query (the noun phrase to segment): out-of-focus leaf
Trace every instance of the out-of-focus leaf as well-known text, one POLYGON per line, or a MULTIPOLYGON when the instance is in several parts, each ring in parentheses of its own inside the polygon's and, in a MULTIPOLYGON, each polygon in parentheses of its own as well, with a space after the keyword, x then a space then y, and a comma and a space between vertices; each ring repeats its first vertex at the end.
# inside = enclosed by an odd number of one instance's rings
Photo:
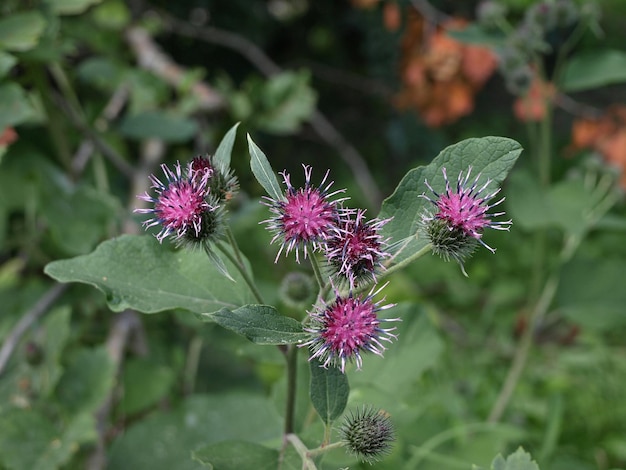
POLYGON ((33 118, 35 114, 33 109, 29 102, 26 94, 20 86, 14 83, 7 83, 0 86, 0 130, 4 130, 5 128, 19 124, 33 118))
POLYGON ((79 448, 80 444, 92 441, 96 438, 94 417, 84 414, 77 415, 67 423, 64 429, 60 430, 42 414, 35 410, 15 409, 0 416, 0 426, 3 430, 0 434, 0 464, 9 469, 50 470, 55 470, 62 467, 79 448))
POLYGON ((300 343, 306 340, 308 334, 303 331, 301 323, 291 318, 279 314, 274 307, 263 305, 245 305, 235 310, 223 309, 216 312, 202 314, 198 316, 205 321, 211 321, 247 338, 254 343, 264 345, 275 345, 300 343))
POLYGON ((569 92, 574 92, 592 89, 612 84, 626 82, 626 53, 622 51, 608 49, 600 51, 586 51, 569 59, 565 67, 561 86, 564 91, 569 92))
POLYGON ((252 302, 253 297, 245 282, 233 265, 225 261, 236 282, 226 279, 207 259, 201 252, 188 249, 176 249, 166 244, 160 245, 154 237, 125 235, 102 243, 92 253, 70 259, 55 261, 47 265, 44 271, 50 276, 61 282, 80 282, 92 285, 105 293, 110 308, 117 312, 130 307, 148 314, 170 309, 180 308, 199 313, 213 312, 225 308, 233 309, 252 302))
POLYGON ((69 410, 89 412, 100 406, 110 391, 114 380, 115 368, 105 348, 85 349, 74 352, 57 388, 57 394, 61 403, 69 410))
POLYGON ((91 6, 101 2, 103 0, 48 0, 49 4, 53 12, 62 15, 74 15, 82 13, 88 9, 91 6))
POLYGON ((624 279, 626 279, 626 265, 621 259, 603 259, 601 260, 575 260, 564 266, 556 296, 556 301, 561 312, 574 322, 583 326, 600 330, 614 329, 626 325, 626 317, 624 313, 624 305, 626 305, 626 291, 624 287, 624 279))
POLYGON ((314 359, 310 361, 311 378, 310 389, 310 396, 312 404, 326 425, 330 425, 336 419, 341 416, 346 407, 350 390, 349 383, 347 377, 336 367, 323 368, 317 360, 314 359))
POLYGON ((13 67, 17 62, 17 58, 12 55, 0 50, 0 78, 2 78, 7 75, 7 74, 13 67))
POLYGON ((190 119, 155 111, 146 111, 135 115, 127 116, 122 120, 119 129, 122 134, 130 138, 140 140, 151 138, 157 138, 167 142, 175 143, 189 140, 197 133, 197 123, 190 119))
POLYGON ((0 18, 0 49, 23 52, 32 48, 38 43, 39 39, 43 32, 46 24, 44 17, 39 12, 33 11, 27 11, 29 12, 17 13, 0 18))
POLYGON ((202 447, 192 453, 193 459, 209 467, 218 470, 273 470, 280 467, 279 462, 279 454, 278 450, 268 448, 256 443, 234 440, 220 442, 202 447))
POLYGON ((446 34, 463 43, 488 46, 494 47, 501 46, 506 43, 506 36, 499 32, 489 31, 475 23, 467 26, 462 29, 447 29, 446 34))
POLYGON ((132 414, 146 409, 156 404, 166 396, 170 391, 174 383, 176 377, 173 370, 169 368, 146 359, 135 359, 125 362, 122 377, 124 392, 119 405, 120 412, 126 414, 132 414))
POLYGON ((399 263, 422 249, 429 242, 424 238, 418 237, 421 218, 425 211, 433 207, 429 201, 418 196, 428 191, 424 183, 426 179, 434 190, 440 193, 446 190, 442 168, 446 168, 449 180, 455 181, 459 173, 472 167, 472 175, 481 175, 479 186, 490 180, 487 190, 495 190, 506 177, 522 151, 520 144, 514 140, 501 137, 469 138, 445 149, 428 165, 414 168, 406 174, 392 195, 384 201, 379 217, 393 219, 382 228, 383 235, 390 238, 396 244, 394 264, 399 263))
POLYGON ((93 9, 93 17, 96 23, 102 27, 114 30, 121 30, 130 23, 131 15, 126 3, 121 0, 108 0, 97 7, 93 9))
POLYGON ((107 91, 114 89, 119 84, 123 77, 123 72, 119 65, 110 59, 105 57, 92 57, 81 62, 77 68, 77 75, 80 80, 90 84, 102 90, 107 91))
POLYGON ((192 470, 207 468, 199 462, 191 460, 191 453, 208 445, 227 440, 242 440, 259 443, 272 439, 279 439, 282 431, 282 422, 273 404, 266 398, 249 394, 232 393, 228 395, 201 395, 190 397, 174 410, 156 412, 128 429, 116 439, 111 448, 109 456, 109 467, 118 470, 192 470))

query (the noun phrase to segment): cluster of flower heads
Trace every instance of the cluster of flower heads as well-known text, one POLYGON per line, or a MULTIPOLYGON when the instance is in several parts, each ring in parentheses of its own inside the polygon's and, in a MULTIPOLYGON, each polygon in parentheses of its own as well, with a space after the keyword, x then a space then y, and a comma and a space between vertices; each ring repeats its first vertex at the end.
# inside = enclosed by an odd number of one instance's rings
POLYGON ((285 172, 281 173, 286 189, 281 198, 273 199, 266 197, 263 202, 270 209, 271 217, 263 222, 273 234, 272 243, 279 242, 280 246, 275 262, 284 253, 295 252, 296 261, 300 262, 300 252, 307 258, 318 252, 324 256, 326 271, 334 287, 348 286, 348 294, 342 297, 336 288, 336 300, 328 303, 321 301, 309 314, 309 324, 306 329, 311 335, 310 340, 300 346, 309 346, 312 358, 319 361, 323 367, 334 366, 344 371, 347 362, 354 362, 359 369, 362 363, 361 353, 367 351, 381 355, 385 348, 381 341, 390 341, 395 338, 390 329, 382 328, 376 312, 392 307, 374 301, 373 297, 381 291, 372 289, 368 295, 354 295, 353 291, 360 287, 375 284, 377 274, 384 270, 383 261, 390 256, 387 251, 388 241, 381 233, 381 229, 390 220, 366 219, 365 210, 344 208, 345 197, 339 197, 346 190, 331 190, 333 182, 328 182, 328 171, 318 187, 311 184, 312 168, 304 165, 305 182, 303 187, 297 188, 292 185, 290 175, 285 172))
POLYGON ((304 164, 305 183, 303 187, 297 188, 292 185, 290 175, 285 172, 280 173, 287 188, 282 198, 276 199, 265 197, 263 203, 269 207, 272 216, 263 222, 274 234, 271 243, 279 242, 280 246, 275 261, 276 263, 283 252, 287 255, 291 252, 295 252, 296 261, 300 263, 300 250, 306 259, 311 251, 323 253, 332 278, 339 285, 347 282, 351 288, 376 281, 376 273, 384 270, 383 261, 390 255, 385 251, 388 243, 379 231, 390 220, 366 219, 364 210, 357 210, 346 208, 342 204, 349 198, 337 196, 345 192, 345 189, 331 191, 333 181, 327 183, 329 172, 325 174, 320 186, 311 185, 312 168, 304 164))
POLYGON ((136 213, 149 214, 153 216, 142 223, 145 228, 160 226, 160 230, 155 236, 160 242, 169 237, 179 245, 186 244, 194 246, 201 245, 208 249, 211 243, 221 238, 223 230, 224 203, 231 199, 238 188, 238 182, 229 169, 222 169, 215 165, 212 156, 197 156, 183 168, 178 161, 174 166, 174 171, 164 164, 160 166, 165 176, 165 182, 154 175, 149 176, 154 196, 146 192, 137 198, 149 203, 151 207, 135 209, 136 213))
POLYGON ((430 197, 424 193, 419 196, 431 202, 436 208, 435 212, 427 211, 421 215, 422 228, 433 245, 433 252, 447 260, 454 259, 463 267, 463 260, 472 253, 479 243, 493 253, 496 251, 482 240, 482 235, 485 228, 508 231, 513 221, 495 221, 491 218, 502 216, 505 212, 487 213, 490 209, 502 203, 504 198, 492 203, 492 199, 500 192, 500 188, 488 192, 488 188, 492 181, 488 180, 479 187, 480 174, 471 182, 470 177, 472 168, 470 166, 465 174, 461 171, 458 176, 456 185, 451 185, 445 167, 442 170, 445 182, 445 192, 441 194, 437 193, 425 179, 425 183, 434 197, 430 197))

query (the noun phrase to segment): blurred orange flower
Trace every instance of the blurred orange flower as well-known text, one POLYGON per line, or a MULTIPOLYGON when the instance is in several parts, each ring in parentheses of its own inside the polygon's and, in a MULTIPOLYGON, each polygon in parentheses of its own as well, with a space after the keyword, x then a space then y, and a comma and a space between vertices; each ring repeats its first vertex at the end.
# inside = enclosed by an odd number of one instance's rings
POLYGON ((553 83, 543 81, 535 74, 529 89, 525 96, 520 97, 516 99, 513 105, 514 113, 517 118, 522 121, 540 121, 545 117, 546 111, 546 101, 554 98, 555 90, 553 83))
POLYGON ((618 105, 609 108, 604 115, 596 119, 588 118, 579 119, 572 124, 572 139, 571 150, 590 149, 597 151, 605 160, 609 164, 621 170, 621 186, 626 189, 626 106, 618 105))
POLYGON ((401 109, 416 108, 428 126, 437 127, 452 123, 461 117, 470 114, 474 107, 474 96, 491 76, 497 67, 497 58, 488 48, 463 44, 448 35, 447 31, 454 29, 464 29, 468 23, 462 19, 455 18, 437 27, 429 24, 419 14, 411 12, 407 19, 407 24, 402 43, 401 72, 402 88, 395 98, 395 105, 401 109))
POLYGON ((10 145, 18 139, 18 135, 13 127, 9 127, 4 129, 4 130, 0 135, 0 148, 8 147, 10 145))

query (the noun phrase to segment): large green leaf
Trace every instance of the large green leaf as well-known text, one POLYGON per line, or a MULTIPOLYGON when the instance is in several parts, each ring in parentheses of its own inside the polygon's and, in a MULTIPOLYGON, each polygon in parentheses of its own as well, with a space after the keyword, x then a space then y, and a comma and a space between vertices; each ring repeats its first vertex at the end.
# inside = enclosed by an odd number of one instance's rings
POLYGON ((223 137, 215 152, 214 158, 214 162, 218 165, 218 167, 224 170, 229 168, 230 166, 232 150, 234 145, 234 142, 236 137, 237 129, 240 123, 236 123, 223 137))
POLYGON ((622 51, 608 49, 600 51, 588 51, 580 54, 570 59, 565 66, 561 87, 565 92, 574 92, 592 89, 612 84, 621 83, 626 81, 626 53, 622 51))
POLYGON ((247 136, 251 161, 250 163, 252 172, 259 183, 271 198, 277 201, 284 199, 283 192, 276 176, 267 158, 263 152, 254 142, 249 134, 247 136))
POLYGON ((424 211, 432 208, 432 203, 418 196, 429 193, 424 183, 425 179, 437 193, 445 190, 445 183, 441 169, 445 168, 449 179, 454 183, 460 171, 465 172, 471 166, 473 175, 481 175, 479 185, 490 179, 488 189, 492 190, 499 186, 506 177, 522 151, 520 144, 512 139, 491 136, 482 138, 470 138, 445 148, 429 165, 414 168, 406 174, 392 195, 384 201, 379 217, 393 219, 383 227, 384 235, 391 238, 392 243, 396 244, 396 255, 393 263, 399 263, 426 246, 428 240, 418 237, 418 231, 424 211), (402 253, 397 253, 399 246, 402 253))
POLYGON ((17 62, 17 58, 12 55, 0 50, 0 78, 4 78, 17 62))
POLYGON ((138 358, 125 361, 122 377, 123 387, 124 392, 119 405, 120 411, 125 414, 132 414, 146 409, 156 404, 168 394, 175 382, 176 375, 172 369, 152 361, 147 358, 138 358))
POLYGON ((89 284, 101 290, 106 296, 110 308, 115 311, 132 308, 145 313, 152 313, 175 308, 180 308, 200 313, 212 312, 225 308, 235 308, 252 302, 253 298, 243 279, 231 263, 224 261, 235 282, 226 279, 202 252, 189 249, 175 249, 167 244, 161 245, 150 235, 139 236, 125 235, 102 243, 90 254, 49 263, 44 270, 48 275, 61 282, 79 282, 89 284))
POLYGON ((202 447, 193 453, 193 458, 205 465, 218 470, 274 470, 280 467, 279 462, 279 454, 278 450, 268 448, 256 443, 235 440, 233 441, 224 441, 202 447))
POLYGON ((202 463, 192 460, 191 455, 195 450, 217 442, 229 440, 242 440, 259 443, 280 438, 282 430, 282 422, 273 404, 267 398, 249 394, 231 393, 227 395, 200 395, 187 398, 181 405, 170 411, 160 411, 152 414, 129 428, 114 441, 109 454, 109 467, 118 470, 195 470, 199 468, 206 468, 202 463))
POLYGON ((256 344, 267 345, 275 345, 301 343, 305 341, 308 335, 303 329, 301 323, 291 318, 279 314, 274 307, 263 305, 246 305, 234 310, 225 309, 211 313, 206 313, 199 315, 202 320, 215 322, 221 326, 245 337, 256 344))
POLYGON ((317 360, 313 359, 310 363, 311 376, 310 391, 311 402, 321 418, 326 425, 330 425, 336 419, 341 416, 346 407, 350 390, 349 383, 346 375, 336 367, 323 368, 317 360))
POLYGON ((119 130, 124 135, 130 138, 141 140, 149 138, 156 138, 168 142, 175 143, 187 141, 192 138, 197 131, 197 123, 194 121, 185 117, 176 116, 156 111, 146 111, 138 114, 127 116, 122 120, 119 130))
POLYGON ((34 47, 38 43, 39 39, 43 32, 46 24, 44 17, 39 12, 33 11, 16 13, 0 19, 0 49, 4 49, 12 51, 26 51, 34 47))

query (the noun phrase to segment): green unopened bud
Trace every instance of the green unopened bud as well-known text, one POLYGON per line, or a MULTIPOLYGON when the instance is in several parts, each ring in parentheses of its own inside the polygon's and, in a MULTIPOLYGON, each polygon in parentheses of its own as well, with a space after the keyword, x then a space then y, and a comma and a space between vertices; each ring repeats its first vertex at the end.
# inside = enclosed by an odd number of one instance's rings
POLYGON ((191 230, 186 231, 184 235, 179 240, 179 244, 192 247, 199 246, 210 246, 224 237, 225 231, 225 218, 224 209, 217 198, 210 193, 206 200, 211 209, 204 211, 201 215, 198 232, 191 230))
POLYGON ((460 228, 450 226, 446 220, 434 218, 425 225, 426 233, 432 245, 432 252, 448 261, 452 259, 456 260, 463 267, 463 261, 473 253, 478 245, 478 241, 460 228))
POLYGON ((534 74, 530 66, 525 64, 517 68, 509 71, 505 75, 504 73, 506 87, 513 95, 520 96, 525 96, 531 86, 533 80, 534 74))
POLYGON ((507 11, 507 7, 501 3, 491 0, 483 0, 478 6, 476 10, 476 16, 479 24, 487 28, 497 27, 505 18, 507 11))
POLYGON ((354 454, 361 460, 370 463, 380 460, 385 455, 390 453, 392 443, 395 439, 393 426, 390 420, 387 412, 365 406, 360 410, 358 410, 345 419, 339 431, 341 436, 342 441, 350 453, 354 454))
POLYGON ((279 291, 280 298, 286 306, 295 310, 304 310, 309 307, 314 302, 316 293, 316 288, 314 280, 307 274, 300 272, 291 272, 284 277, 281 283, 279 291))

